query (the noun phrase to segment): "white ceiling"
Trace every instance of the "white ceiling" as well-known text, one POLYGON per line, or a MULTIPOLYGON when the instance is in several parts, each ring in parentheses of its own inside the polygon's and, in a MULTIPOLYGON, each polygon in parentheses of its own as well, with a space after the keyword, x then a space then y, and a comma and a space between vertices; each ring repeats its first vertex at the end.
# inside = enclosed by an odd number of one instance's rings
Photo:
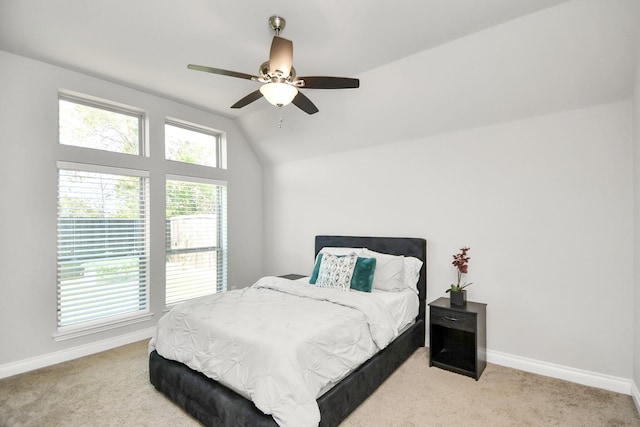
POLYGON ((192 63, 256 74, 260 64, 267 59, 273 33, 267 24, 270 15, 282 15, 288 23, 281 35, 294 41, 294 62, 298 75, 332 75, 350 77, 451 40, 560 3, 567 0, 404 0, 384 1, 356 0, 265 1, 197 0, 177 1, 173 0, 0 0, 0 49, 98 76, 211 110, 229 117, 236 117, 269 105, 263 99, 242 110, 231 110, 228 106, 257 88, 257 83, 187 70, 186 65, 192 63))
POLYGON ((221 0, 0 0, 0 49, 117 82, 235 119, 259 157, 266 162, 281 162, 396 141, 415 138, 628 98, 634 79, 639 8, 639 0, 399 0, 389 1, 353 0, 259 1, 221 0), (269 16, 276 14, 288 20, 282 35, 294 41, 294 65, 299 75, 325 75, 361 78, 361 89, 333 91, 306 90, 321 112, 310 117, 292 106, 282 108, 286 120, 282 129, 277 129, 278 110, 262 99, 242 109, 233 111, 229 106, 259 86, 255 82, 188 70, 185 65, 193 63, 253 74, 267 57, 273 33, 268 24, 269 16))

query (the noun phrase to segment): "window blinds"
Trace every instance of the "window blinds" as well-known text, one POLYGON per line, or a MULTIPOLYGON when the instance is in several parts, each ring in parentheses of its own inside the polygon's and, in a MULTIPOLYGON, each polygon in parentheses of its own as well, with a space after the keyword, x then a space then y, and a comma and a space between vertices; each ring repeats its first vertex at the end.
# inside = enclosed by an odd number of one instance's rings
POLYGON ((131 176, 112 170, 104 174, 106 168, 96 167, 83 170, 62 168, 59 164, 58 179, 57 267, 58 289, 58 326, 62 327, 130 312, 147 310, 148 245, 146 205, 147 179, 141 171, 131 176))
POLYGON ((183 177, 170 177, 166 182, 166 306, 186 300, 226 290, 227 250, 226 185, 203 179, 191 179, 183 177))

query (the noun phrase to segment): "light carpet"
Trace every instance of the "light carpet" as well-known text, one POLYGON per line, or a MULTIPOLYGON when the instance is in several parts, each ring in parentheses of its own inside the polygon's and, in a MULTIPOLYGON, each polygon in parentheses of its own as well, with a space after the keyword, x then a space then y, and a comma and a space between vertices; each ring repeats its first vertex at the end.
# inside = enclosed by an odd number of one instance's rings
MULTIPOLYGON (((421 347, 385 383, 342 423, 342 427, 398 426, 426 426, 608 426, 613 427, 640 426, 640 419, 630 396, 598 389, 491 364, 487 367, 479 381, 433 367, 428 367, 428 349, 421 347)), ((155 390, 148 380, 147 340, 31 372, 0 380, 0 426, 119 426, 196 426, 201 425, 155 390)))

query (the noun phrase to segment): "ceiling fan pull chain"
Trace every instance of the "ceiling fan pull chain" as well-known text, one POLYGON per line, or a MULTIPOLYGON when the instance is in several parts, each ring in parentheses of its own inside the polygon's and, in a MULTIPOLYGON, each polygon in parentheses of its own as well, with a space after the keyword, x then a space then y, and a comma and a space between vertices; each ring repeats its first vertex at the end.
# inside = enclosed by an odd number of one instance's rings
POLYGON ((278 106, 279 113, 279 117, 278 128, 282 128, 283 118, 282 106, 278 106))

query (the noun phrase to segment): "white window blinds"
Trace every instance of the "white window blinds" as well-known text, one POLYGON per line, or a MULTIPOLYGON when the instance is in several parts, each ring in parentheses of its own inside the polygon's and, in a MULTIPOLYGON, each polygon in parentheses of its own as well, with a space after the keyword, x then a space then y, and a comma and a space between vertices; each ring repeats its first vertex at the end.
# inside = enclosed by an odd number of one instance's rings
POLYGON ((122 314, 147 310, 148 233, 147 213, 147 180, 145 172, 65 163, 58 164, 58 218, 57 229, 58 326, 62 327, 122 314))
POLYGON ((169 177, 166 182, 166 305, 171 305, 181 301, 226 290, 227 251, 226 200, 226 185, 209 180, 183 177, 169 177))

